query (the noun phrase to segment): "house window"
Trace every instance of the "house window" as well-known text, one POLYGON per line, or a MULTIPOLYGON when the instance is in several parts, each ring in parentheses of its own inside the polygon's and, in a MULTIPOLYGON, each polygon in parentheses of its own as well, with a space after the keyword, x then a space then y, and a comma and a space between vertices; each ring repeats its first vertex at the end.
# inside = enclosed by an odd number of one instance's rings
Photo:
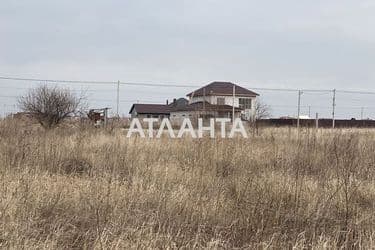
POLYGON ((248 98, 239 98, 239 107, 243 109, 252 109, 252 99, 248 98))
POLYGON ((219 97, 217 99, 217 105, 225 105, 225 98, 219 97))

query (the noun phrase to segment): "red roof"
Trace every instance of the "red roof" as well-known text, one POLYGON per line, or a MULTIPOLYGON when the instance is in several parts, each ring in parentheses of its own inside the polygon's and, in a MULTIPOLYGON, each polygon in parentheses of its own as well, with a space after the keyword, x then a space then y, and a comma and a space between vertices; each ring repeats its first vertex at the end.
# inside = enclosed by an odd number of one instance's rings
POLYGON ((190 97, 193 96, 202 96, 207 95, 205 96, 215 95, 228 96, 232 96, 233 94, 233 86, 235 86, 235 95, 238 96, 255 97, 259 95, 259 94, 230 82, 213 82, 203 87, 188 94, 186 95, 190 97))

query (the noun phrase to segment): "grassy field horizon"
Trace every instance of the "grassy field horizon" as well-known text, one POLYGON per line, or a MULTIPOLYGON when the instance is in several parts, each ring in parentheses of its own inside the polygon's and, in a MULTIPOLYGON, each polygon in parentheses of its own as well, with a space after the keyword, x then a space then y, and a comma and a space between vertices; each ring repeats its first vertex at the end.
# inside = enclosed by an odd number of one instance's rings
POLYGON ((206 138, 198 139, 185 138, 172 140, 168 138, 155 139, 127 138, 124 130, 116 128, 99 129, 74 127, 51 130, 33 129, 26 125, 12 120, 0 121, 0 179, 0 247, 36 249, 57 248, 81 249, 92 248, 135 249, 255 249, 278 249, 282 248, 309 249, 375 249, 375 129, 347 129, 339 130, 303 128, 298 136, 295 128, 260 128, 259 133, 250 131, 249 138, 217 139, 206 138))

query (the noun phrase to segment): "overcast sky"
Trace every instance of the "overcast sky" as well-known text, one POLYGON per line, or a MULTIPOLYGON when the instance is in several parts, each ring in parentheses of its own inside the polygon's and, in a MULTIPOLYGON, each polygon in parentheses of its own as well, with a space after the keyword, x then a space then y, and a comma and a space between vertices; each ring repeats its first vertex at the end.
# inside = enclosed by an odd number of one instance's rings
MULTIPOLYGON (((186 1, 174 0, 144 1, 140 0, 120 1, 67 0, 63 1, 41 0, 26 1, 2 0, 0 6, 0 75, 5 76, 62 79, 149 82, 203 85, 215 80, 232 81, 246 86, 278 88, 347 89, 375 91, 375 0, 302 0, 224 1, 214 0, 186 1)), ((121 86, 121 113, 126 114, 133 100, 160 102, 185 95, 194 88, 177 88, 169 89, 121 86)), ((359 117, 360 107, 365 107, 365 115, 375 118, 373 96, 341 94, 338 98, 338 112, 342 117, 359 117)), ((296 93, 260 92, 264 101, 271 105, 275 116, 295 113, 296 93)), ((115 86, 74 86, 89 89, 91 106, 115 106, 115 86)), ((312 105, 311 112, 319 112, 329 117, 330 93, 315 95, 307 93, 303 97, 304 112, 312 105)), ((34 85, 28 82, 15 82, 0 80, 2 95, 15 96, 21 94, 25 89, 34 85)), ((11 111, 16 98, 0 97, 0 109, 11 111)))

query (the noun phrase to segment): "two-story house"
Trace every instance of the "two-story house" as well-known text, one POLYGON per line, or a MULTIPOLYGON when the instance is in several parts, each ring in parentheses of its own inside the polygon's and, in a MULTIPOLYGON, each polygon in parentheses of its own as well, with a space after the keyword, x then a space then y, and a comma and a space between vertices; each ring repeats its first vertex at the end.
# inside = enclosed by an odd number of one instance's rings
POLYGON ((199 117, 208 118, 212 117, 215 118, 232 118, 234 113, 235 118, 240 117, 245 120, 252 120, 255 115, 256 99, 258 94, 252 91, 237 85, 230 82, 213 82, 196 90, 188 94, 189 101, 188 105, 170 110, 170 119, 177 122, 184 118, 201 118, 199 117))

